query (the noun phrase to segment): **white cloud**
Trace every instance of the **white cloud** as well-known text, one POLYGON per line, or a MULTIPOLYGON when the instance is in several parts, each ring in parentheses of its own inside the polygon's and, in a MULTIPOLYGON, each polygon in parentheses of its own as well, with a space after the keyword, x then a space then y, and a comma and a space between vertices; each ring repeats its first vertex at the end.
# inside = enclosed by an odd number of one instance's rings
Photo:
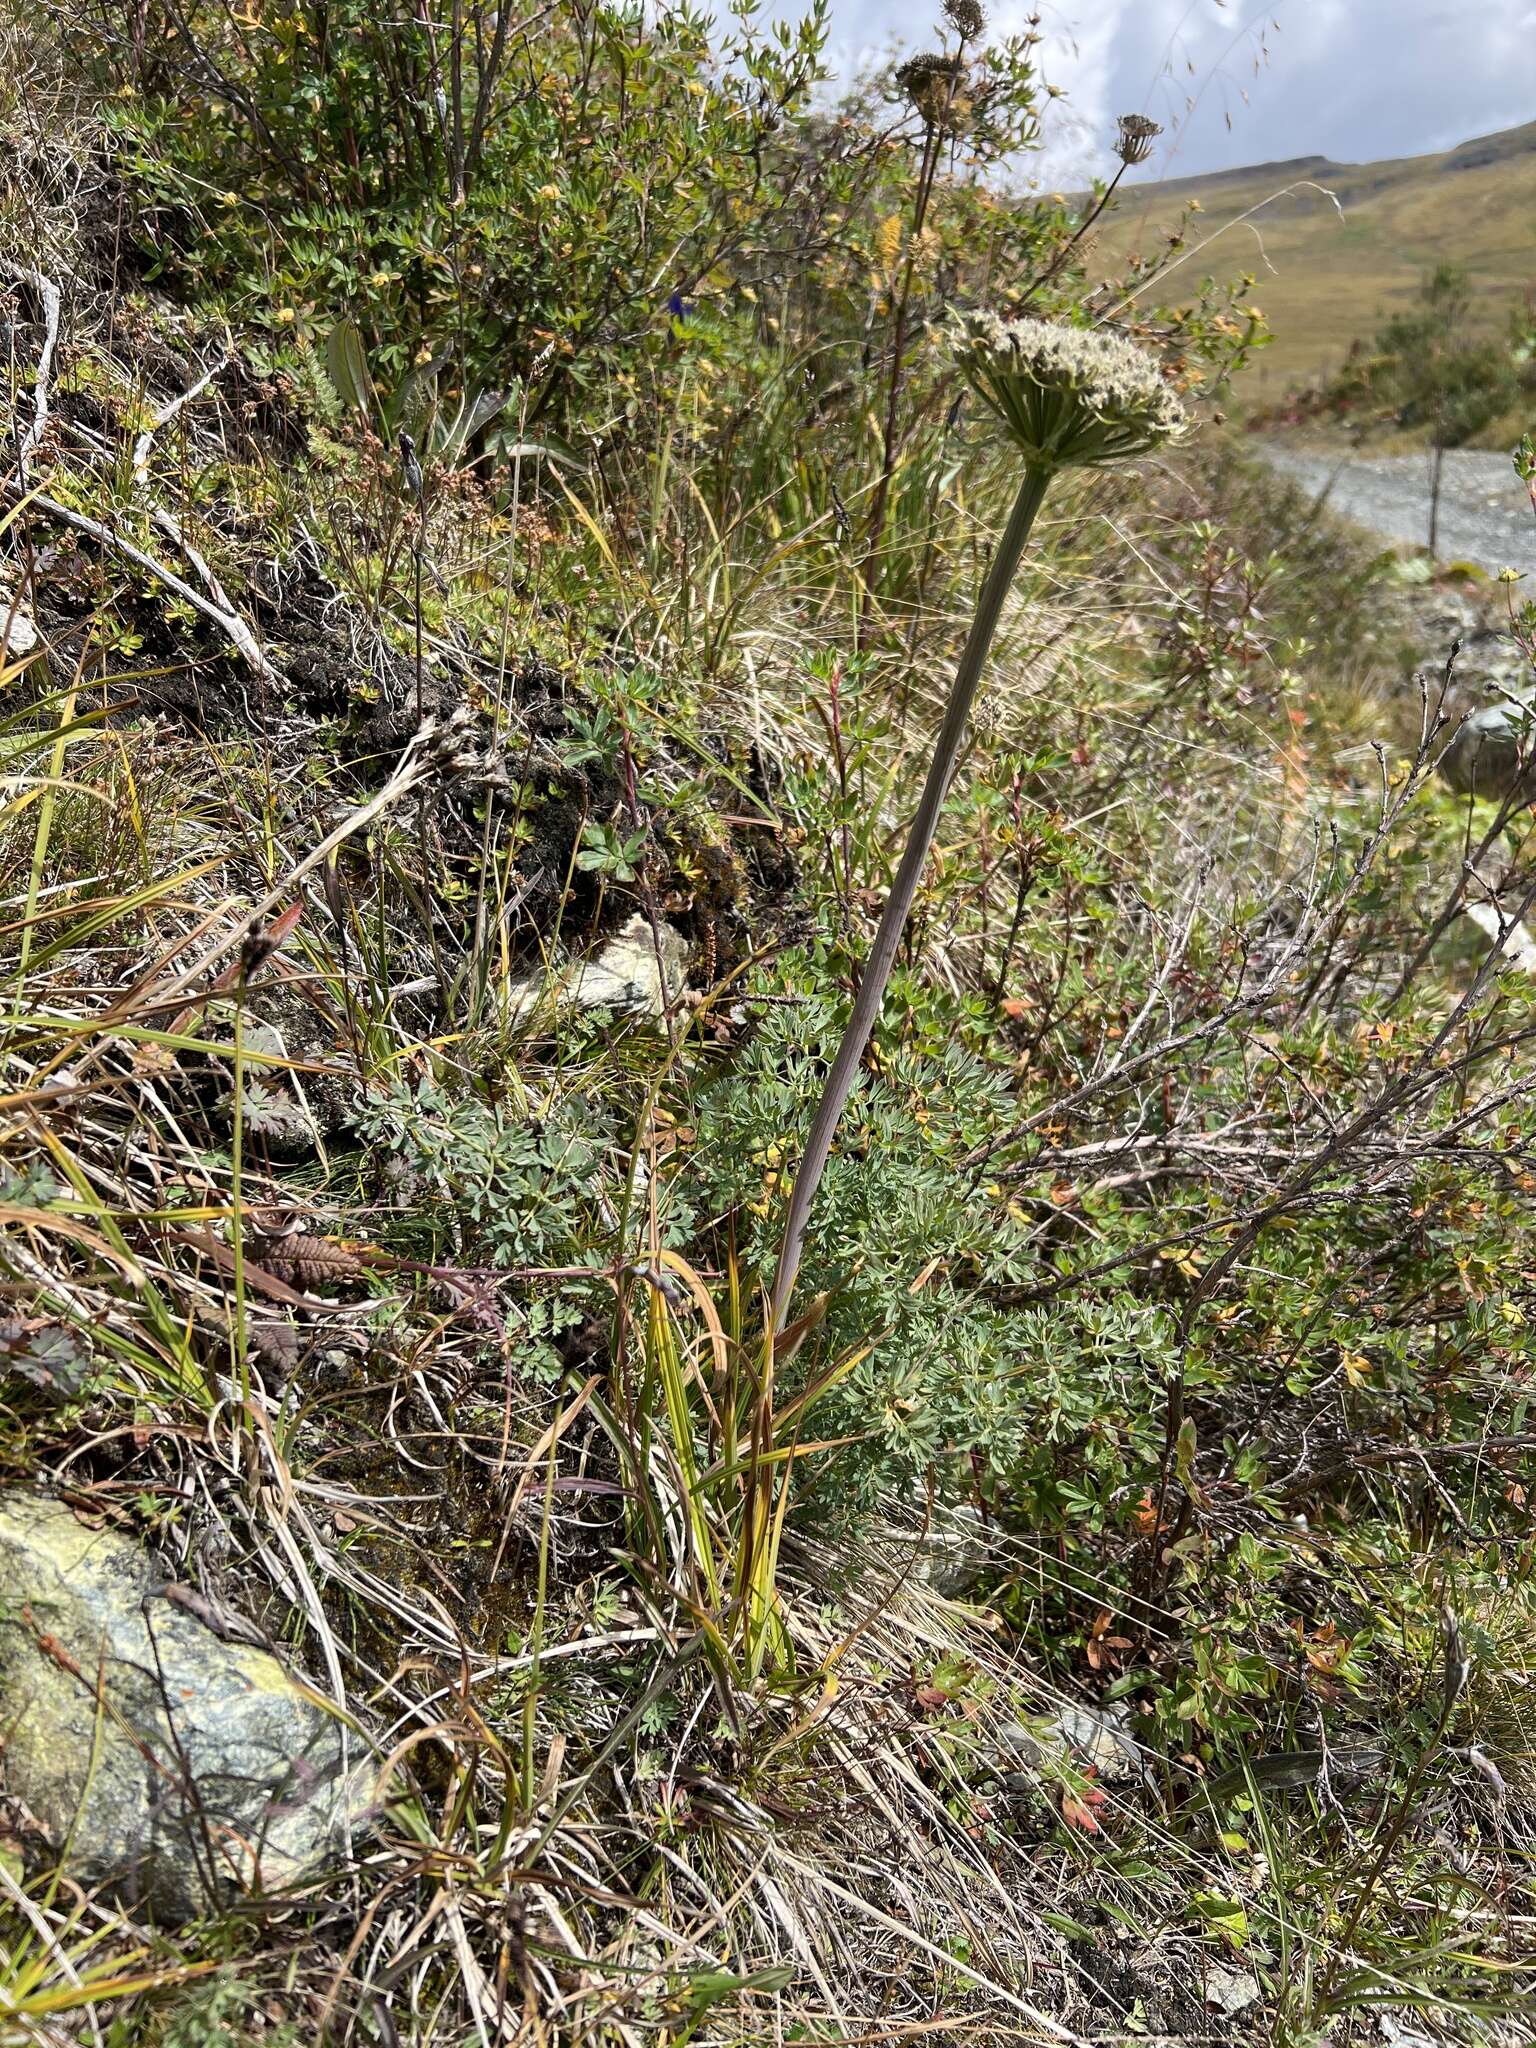
MULTIPOLYGON (((1164 123, 1170 139, 1152 174, 1173 175, 1312 154, 1355 160, 1420 154, 1536 115, 1536 0, 1419 0, 1090 0, 1041 0, 1044 74, 1070 96, 1051 105, 1040 174, 1053 184, 1076 183, 1108 167, 1114 115, 1144 110, 1164 123)), ((910 47, 933 40, 938 0, 832 0, 837 62, 845 73, 899 41, 910 47)), ((1027 6, 1011 0, 992 9, 996 27, 1020 26, 1027 6)), ((785 13, 795 0, 776 0, 785 13)))

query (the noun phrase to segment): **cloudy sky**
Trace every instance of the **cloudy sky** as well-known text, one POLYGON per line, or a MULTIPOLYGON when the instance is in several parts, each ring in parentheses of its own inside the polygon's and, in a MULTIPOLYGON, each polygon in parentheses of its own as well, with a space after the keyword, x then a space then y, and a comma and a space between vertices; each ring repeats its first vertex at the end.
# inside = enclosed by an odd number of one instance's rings
MULTIPOLYGON (((1102 142, 1118 112, 1143 111, 1164 122, 1172 137, 1172 149, 1156 162, 1157 175, 1179 175, 1316 153, 1346 161, 1437 151, 1465 138, 1536 119, 1536 0, 1272 0, 1264 7, 1247 0, 1039 0, 1046 76, 1068 93, 1051 108, 1050 146, 1041 167, 1049 184, 1075 182, 1105 164, 1102 142)), ((850 70, 899 41, 908 48, 930 44, 938 0, 831 0, 838 68, 850 70)), ((1022 27, 1029 0, 995 0, 989 10, 996 28, 1022 27)))

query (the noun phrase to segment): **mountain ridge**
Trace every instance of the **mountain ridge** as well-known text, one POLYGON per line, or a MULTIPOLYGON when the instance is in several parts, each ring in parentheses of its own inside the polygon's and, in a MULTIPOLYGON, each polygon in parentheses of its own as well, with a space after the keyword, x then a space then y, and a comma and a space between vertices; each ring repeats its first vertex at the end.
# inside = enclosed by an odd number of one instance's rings
POLYGON ((1477 169, 1536 151, 1536 125, 1535 121, 1471 137, 1446 149, 1373 160, 1336 159, 1319 153, 1161 179, 1138 180, 1121 188, 1127 198, 1155 191, 1166 195, 1181 196, 1224 184, 1269 178, 1289 178, 1321 172, 1349 179, 1368 174, 1410 173, 1435 164, 1447 170, 1477 169))
POLYGON ((1199 209, 1185 227, 1187 247, 1180 263, 1168 273, 1163 295, 1174 296, 1183 278, 1252 276, 1276 338, 1246 378, 1246 396, 1263 386, 1309 382, 1331 373, 1355 339, 1368 339, 1389 314, 1411 303, 1425 274, 1444 261, 1467 270, 1482 317, 1492 324, 1506 319, 1523 294, 1536 296, 1536 132, 1535 120, 1418 156, 1349 163, 1318 154, 1122 187, 1119 206, 1097 238, 1097 265, 1109 274, 1133 255, 1155 257, 1191 202, 1199 209))

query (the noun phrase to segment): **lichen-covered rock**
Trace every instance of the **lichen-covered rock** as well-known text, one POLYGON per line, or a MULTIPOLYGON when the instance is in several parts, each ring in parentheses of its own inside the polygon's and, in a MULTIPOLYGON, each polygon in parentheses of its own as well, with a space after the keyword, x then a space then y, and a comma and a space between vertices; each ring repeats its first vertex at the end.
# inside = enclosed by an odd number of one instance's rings
POLYGON ((916 1554, 904 1568, 908 1581, 922 1584, 943 1599, 963 1600, 985 1573, 993 1556, 988 1526, 976 1508, 963 1503, 953 1509, 937 1511, 923 1531, 916 1554))
POLYGON ((10 1494, 0 1507, 0 1784, 30 1815, 70 1874, 86 1888, 102 1887, 163 1923, 182 1921, 243 1892, 275 1892, 348 1852, 349 1834, 364 1821, 375 1783, 366 1743, 326 1702, 265 1650, 217 1633, 196 1593, 183 1605, 141 1545, 116 1532, 84 1525, 63 1505, 33 1494, 10 1494))
POLYGON ((1523 799, 1536 799, 1536 719, 1526 706, 1516 702, 1486 705, 1463 720, 1441 758, 1439 770, 1454 791, 1499 803, 1517 794, 1523 799))
POLYGON ((525 977, 510 986, 507 999, 509 1021, 518 1023, 544 1006, 610 1011, 616 1014, 660 1019, 684 987, 688 946, 680 933, 663 921, 654 933, 650 921, 638 912, 610 939, 594 959, 572 965, 550 980, 541 974, 525 977))
POLYGON ((1033 1769, 1066 1764, 1080 1770, 1091 1770, 1100 1783, 1150 1782, 1151 1772, 1146 1753, 1132 1731, 1131 1717, 1122 1703, 1114 1703, 1102 1708, 1067 1703, 1055 1714, 1031 1722, 1007 1721, 995 1731, 997 1767, 1005 1774, 1021 1761, 1033 1769))

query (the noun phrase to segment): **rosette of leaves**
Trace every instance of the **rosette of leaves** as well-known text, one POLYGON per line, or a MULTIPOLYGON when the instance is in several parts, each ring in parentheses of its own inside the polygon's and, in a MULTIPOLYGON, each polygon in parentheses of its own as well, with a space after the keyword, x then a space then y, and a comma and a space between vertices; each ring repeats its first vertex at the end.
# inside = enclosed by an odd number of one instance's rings
POLYGON ((61 1324, 47 1320, 0 1317, 0 1382, 14 1377, 60 1403, 78 1397, 88 1384, 95 1366, 89 1349, 79 1334, 61 1324))

